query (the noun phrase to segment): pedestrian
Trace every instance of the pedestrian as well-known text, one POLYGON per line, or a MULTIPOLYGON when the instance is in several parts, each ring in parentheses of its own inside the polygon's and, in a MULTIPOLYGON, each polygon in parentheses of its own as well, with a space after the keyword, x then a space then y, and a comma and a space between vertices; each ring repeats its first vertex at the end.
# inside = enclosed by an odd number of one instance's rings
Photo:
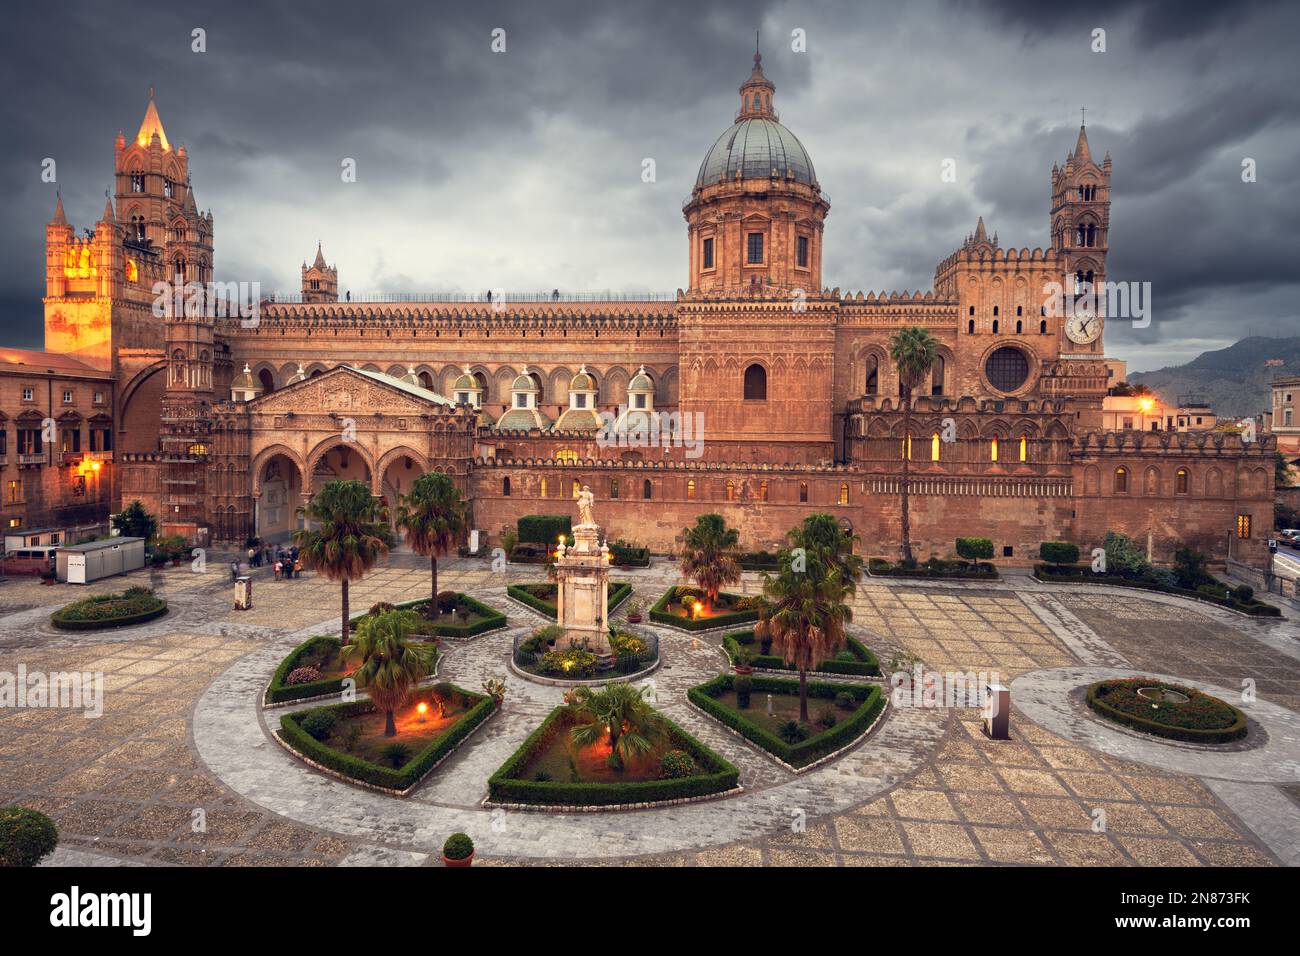
POLYGON ((230 565, 231 575, 233 584, 238 578, 240 565, 238 559, 233 559, 230 565))
POLYGON ((277 559, 274 564, 274 581, 281 581, 282 569, 282 563, 277 559))
POLYGON ((256 566, 257 551, 251 547, 248 550, 247 555, 250 569, 251 568, 256 566))
POLYGON ((301 574, 302 570, 302 564, 301 560, 295 559, 294 568, 294 577, 299 578, 301 574))

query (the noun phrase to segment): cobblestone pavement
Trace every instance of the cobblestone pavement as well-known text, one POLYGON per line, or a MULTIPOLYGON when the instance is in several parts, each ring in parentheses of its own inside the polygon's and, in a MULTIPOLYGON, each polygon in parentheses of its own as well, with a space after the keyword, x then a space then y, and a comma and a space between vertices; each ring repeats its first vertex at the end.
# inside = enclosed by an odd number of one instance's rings
MULTIPOLYGON (((1300 782, 1288 787, 1197 776, 1193 761, 1105 752, 1015 711, 1010 742, 989 741, 971 712, 892 708, 868 741, 833 763, 797 777, 687 705, 684 691, 723 667, 718 637, 663 632, 664 665, 651 676, 660 707, 742 768, 742 796, 654 811, 564 815, 512 813, 498 818, 478 807, 488 776, 558 700, 560 691, 507 674, 509 638, 540 620, 504 597, 505 583, 542 577, 535 567, 493 573, 486 562, 453 560, 440 563, 439 588, 469 591, 508 612, 512 629, 447 643, 440 676, 474 688, 487 676, 508 677, 507 704, 407 801, 380 796, 319 775, 290 757, 267 734, 282 712, 256 706, 272 669, 305 636, 338 628, 339 588, 313 576, 273 583, 265 569, 255 572, 255 610, 233 611, 227 569, 195 574, 186 567, 129 575, 125 583, 149 583, 170 602, 171 614, 140 628, 75 634, 54 630, 48 612, 79 596, 122 588, 124 578, 78 589, 13 580, 0 585, 0 672, 80 669, 105 673, 105 715, 95 720, 61 709, 0 709, 0 805, 15 802, 46 810, 60 826, 64 862, 100 859, 206 865, 429 864, 452 829, 471 832, 485 864, 573 861, 689 865, 1269 864, 1292 861, 1300 782)), ((1184 603, 1037 585, 1020 579, 993 586, 936 587, 865 578, 854 604, 854 626, 887 666, 998 672, 1004 681, 1083 666, 1129 666, 1233 688, 1245 676, 1257 678, 1261 697, 1296 711, 1300 673, 1291 625, 1233 621, 1184 603)), ((428 593, 429 564, 413 556, 395 554, 388 565, 351 588, 354 614, 377 601, 407 601, 428 593)), ((678 578, 674 567, 659 561, 653 569, 613 573, 634 583, 639 597, 651 602, 678 578)), ((740 591, 759 591, 760 578, 747 574, 740 591)))

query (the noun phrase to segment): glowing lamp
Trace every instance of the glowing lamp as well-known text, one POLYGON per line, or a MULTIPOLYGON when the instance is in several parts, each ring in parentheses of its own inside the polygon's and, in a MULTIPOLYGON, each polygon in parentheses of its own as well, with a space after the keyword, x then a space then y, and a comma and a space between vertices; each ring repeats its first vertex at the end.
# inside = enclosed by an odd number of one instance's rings
POLYGON ((417 706, 418 718, 420 722, 424 721, 428 706, 426 702, 420 701, 417 706))
POLYGON ((700 601, 696 601, 693 606, 694 616, 699 617, 702 611, 703 607, 702 603, 700 601))
POLYGON ((1143 412, 1148 413, 1154 409, 1155 405, 1154 399, 1148 397, 1144 397, 1139 399, 1138 403, 1139 407, 1143 412))

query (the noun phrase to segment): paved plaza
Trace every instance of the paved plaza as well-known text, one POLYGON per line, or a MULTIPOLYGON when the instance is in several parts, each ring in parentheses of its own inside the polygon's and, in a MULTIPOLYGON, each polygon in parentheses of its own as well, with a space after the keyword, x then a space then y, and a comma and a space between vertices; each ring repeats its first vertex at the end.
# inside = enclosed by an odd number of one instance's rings
MULTIPOLYGON (((119 590, 122 578, 79 589, 14 578, 0 585, 0 671, 102 671, 107 691, 102 718, 59 709, 0 709, 0 803, 33 806, 55 818, 62 840, 54 861, 214 865, 437 864, 442 840, 455 830, 472 834, 481 864, 642 863, 657 865, 1271 865, 1300 863, 1300 631, 1289 621, 1257 621, 1184 600, 1107 588, 1042 585, 1013 571, 1000 582, 938 586, 864 577, 854 603, 853 631, 892 669, 987 672, 1013 686, 1012 740, 988 740, 974 710, 890 707, 869 738, 832 762, 797 776, 689 705, 685 690, 725 668, 719 634, 688 635, 658 627, 664 664, 649 677, 658 707, 740 768, 742 794, 655 810, 568 814, 483 809, 487 778, 560 700, 560 690, 509 674, 510 640, 543 620, 504 596, 507 583, 541 580, 540 568, 513 568, 495 574, 486 562, 452 559, 440 563, 440 588, 467 591, 508 613, 510 628, 444 643, 438 677, 474 690, 489 676, 507 678, 506 704, 407 800, 380 795, 316 773, 287 753, 269 736, 284 710, 260 707, 267 680, 285 654, 308 636, 338 629, 338 586, 310 575, 280 583, 257 571, 254 610, 234 611, 228 569, 196 574, 187 566, 131 575, 170 601, 171 613, 142 627, 70 634, 50 626, 49 611, 89 592, 119 590), (1243 680, 1254 680, 1258 701, 1243 706, 1258 732, 1229 753, 1158 741, 1097 723, 1081 702, 1077 689, 1101 674, 1158 673, 1239 697, 1243 680)), ((428 594, 428 562, 400 553, 352 588, 352 612, 428 594)), ((675 565, 658 560, 651 569, 613 573, 649 602, 678 580, 675 565)), ((747 574, 740 590, 757 593, 760 577, 747 574)))

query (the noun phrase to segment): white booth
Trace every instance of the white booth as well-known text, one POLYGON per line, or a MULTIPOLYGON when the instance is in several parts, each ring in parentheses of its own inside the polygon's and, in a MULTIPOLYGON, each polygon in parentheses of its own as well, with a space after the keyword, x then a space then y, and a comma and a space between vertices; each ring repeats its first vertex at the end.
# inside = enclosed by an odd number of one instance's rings
POLYGON ((62 582, 85 584, 102 578, 143 568, 145 563, 145 539, 136 537, 117 537, 109 539, 59 548, 56 557, 56 569, 57 579, 62 582))

